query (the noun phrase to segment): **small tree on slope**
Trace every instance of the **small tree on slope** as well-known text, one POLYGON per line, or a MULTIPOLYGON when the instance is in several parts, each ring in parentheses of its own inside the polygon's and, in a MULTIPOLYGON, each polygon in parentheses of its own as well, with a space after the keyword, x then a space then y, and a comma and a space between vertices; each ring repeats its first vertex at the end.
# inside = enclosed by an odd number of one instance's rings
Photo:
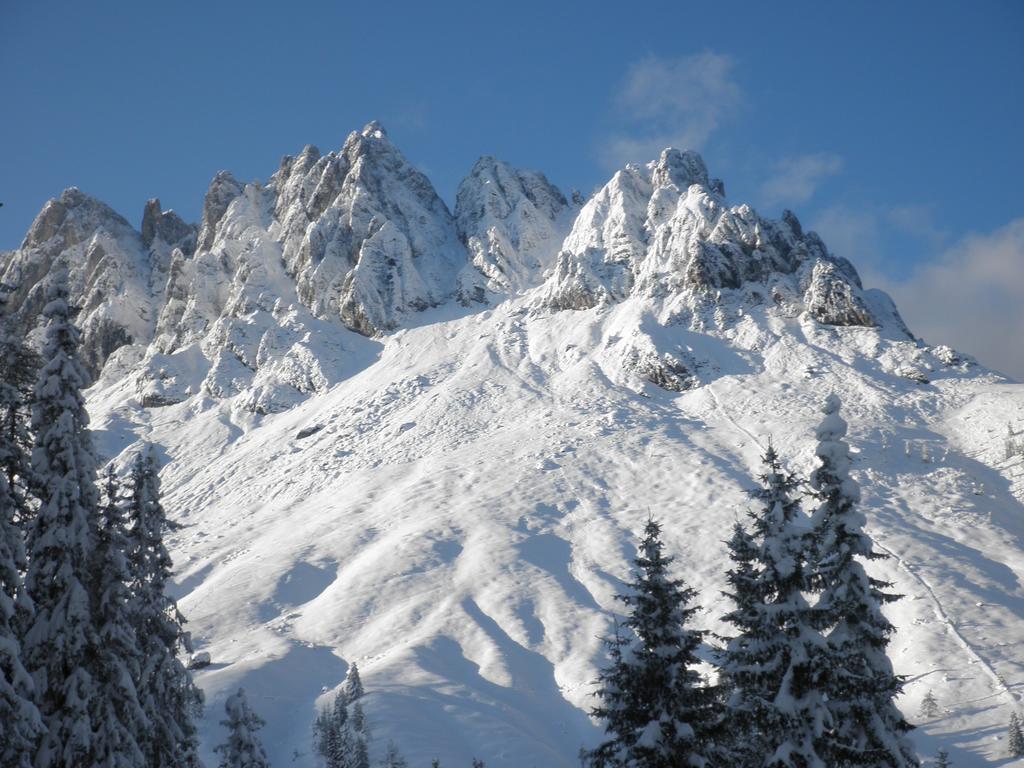
POLYGON ((831 630, 828 634, 829 707, 835 728, 827 735, 829 765, 903 768, 920 765, 905 734, 912 729, 895 705, 894 698, 902 691, 903 679, 895 674, 885 651, 894 628, 881 612, 881 605, 899 598, 883 591, 890 584, 868 577, 860 560, 885 558, 874 550, 864 530, 865 519, 858 507, 861 492, 849 474, 851 460, 844 438, 848 427, 841 417, 839 397, 830 394, 823 407, 824 418, 816 430, 818 467, 809 478, 819 504, 813 516, 815 543, 815 583, 821 594, 817 606, 831 630))
POLYGON ((333 706, 323 708, 318 714, 313 725, 313 744, 316 751, 322 758, 326 768, 366 768, 369 764, 367 739, 364 738, 365 722, 360 705, 355 704, 356 711, 350 716, 345 686, 334 697, 333 706), (356 714, 361 720, 361 731, 357 732, 355 725, 356 714))
POLYGON ((94 753, 97 764, 109 768, 133 768, 146 764, 138 740, 144 740, 148 729, 147 719, 140 703, 135 684, 140 677, 142 665, 139 639, 136 634, 130 585, 132 578, 128 557, 130 543, 117 481, 112 467, 108 467, 103 483, 104 498, 97 535, 93 572, 94 625, 99 639, 99 652, 94 666, 99 692, 91 706, 91 718, 96 727, 94 753))
POLYGON ((91 753, 95 726, 88 713, 97 685, 87 667, 99 654, 98 639, 93 627, 88 587, 94 553, 97 504, 95 465, 82 391, 88 380, 79 356, 79 332, 72 322, 65 280, 58 279, 48 291, 44 315, 48 320, 43 353, 44 364, 36 387, 31 424, 35 437, 32 458, 33 483, 39 495, 40 507, 27 529, 28 563, 25 584, 36 610, 24 639, 24 659, 35 680, 38 705, 47 730, 34 759, 35 768, 93 765, 91 753))
MULTIPOLYGON (((14 524, 13 517, 15 504, 4 474, 0 473, 0 765, 16 768, 29 768, 38 738, 42 735, 42 721, 34 702, 35 684, 23 665, 21 647, 16 629, 19 618, 26 620, 31 617, 30 603, 25 595, 20 572, 26 562, 21 532, 14 524)), ((0 441, 5 439, 6 435, 0 435, 0 441)))
POLYGON ((149 725, 142 747, 148 765, 160 768, 188 768, 198 765, 196 732, 194 720, 202 711, 202 696, 180 658, 180 652, 190 650, 190 639, 182 627, 184 619, 179 612, 175 601, 166 594, 172 563, 163 541, 163 532, 170 527, 161 503, 156 461, 151 447, 147 445, 136 457, 131 474, 132 490, 130 504, 131 567, 135 607, 134 622, 142 656, 142 661, 137 688, 149 725))
POLYGON ((1022 731, 1020 719, 1016 713, 1011 713, 1008 730, 1008 755, 1011 757, 1024 757, 1024 733, 1022 731))
POLYGON ((734 565, 728 576, 736 609, 723 618, 739 631, 728 643, 722 658, 722 673, 733 690, 727 705, 727 721, 733 738, 731 765, 797 768, 824 768, 827 764, 820 753, 823 735, 830 725, 821 666, 827 645, 816 627, 818 618, 802 594, 809 588, 805 566, 808 529, 794 496, 799 481, 783 471, 774 448, 769 446, 763 458, 762 488, 753 493, 761 508, 751 513, 752 536, 738 525, 729 546, 734 565))
POLYGON ((608 643, 612 665, 601 674, 600 704, 592 713, 604 720, 609 739, 586 756, 596 768, 663 768, 706 765, 715 711, 710 692, 700 686, 696 655, 703 633, 685 627, 697 608, 689 605, 696 593, 680 580, 671 579, 667 570, 673 559, 663 556, 659 525, 651 519, 646 525, 636 560, 637 574, 627 594, 618 597, 632 610, 624 623, 628 636, 618 632, 608 643))
POLYGON ((256 733, 266 723, 249 708, 243 689, 239 689, 236 693, 228 697, 225 704, 227 719, 220 722, 228 729, 228 740, 214 749, 221 755, 220 768, 269 768, 269 764, 263 747, 256 733))

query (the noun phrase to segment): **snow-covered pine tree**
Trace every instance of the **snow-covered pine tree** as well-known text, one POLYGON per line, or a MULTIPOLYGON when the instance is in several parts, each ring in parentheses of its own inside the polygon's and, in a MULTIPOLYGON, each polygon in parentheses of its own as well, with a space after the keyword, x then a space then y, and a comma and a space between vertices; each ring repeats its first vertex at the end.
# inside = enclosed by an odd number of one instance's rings
POLYGON ((99 640, 98 654, 90 666, 97 684, 97 693, 90 704, 90 716, 95 728, 93 753, 96 764, 109 768, 137 768, 145 764, 145 758, 139 745, 147 733, 148 725, 135 685, 140 677, 142 662, 139 639, 136 634, 133 598, 131 590, 132 574, 129 564, 130 543, 119 485, 112 466, 108 466, 102 483, 103 499, 97 533, 91 582, 94 626, 99 640))
POLYGON ((353 663, 348 669, 342 691, 345 699, 351 709, 349 721, 351 728, 353 743, 353 756, 351 768, 369 768, 369 745, 371 738, 369 727, 360 699, 365 695, 357 664, 353 663))
POLYGON ((220 723, 228 729, 228 740, 214 749, 221 755, 219 768, 269 768, 269 763, 262 745, 256 733, 265 725, 265 721, 253 712, 248 703, 243 689, 240 688, 236 693, 228 697, 225 704, 227 718, 220 723))
POLYGON ((29 493, 32 441, 29 430, 30 408, 41 362, 39 355, 29 348, 15 331, 10 317, 5 310, 10 286, 0 285, 0 470, 5 474, 15 507, 12 519, 24 529, 31 512, 29 493))
POLYGON ((825 617, 828 633, 829 706, 834 728, 828 733, 826 748, 830 765, 905 768, 920 765, 906 734, 911 728, 893 701, 902 690, 904 680, 895 674, 885 651, 894 628, 882 613, 881 606, 899 597, 883 591, 891 585, 868 576, 861 561, 881 559, 864 530, 865 517, 859 509, 860 489, 849 474, 851 462, 845 438, 847 425, 840 415, 841 400, 834 393, 826 399, 823 409, 824 418, 816 430, 818 466, 809 478, 818 506, 813 515, 815 546, 814 578, 820 597, 816 607, 825 617))
POLYGON ((353 662, 348 669, 342 690, 348 703, 352 703, 358 700, 365 694, 357 664, 353 662))
POLYGON ((395 742, 389 742, 386 748, 384 757, 381 763, 382 768, 408 768, 408 763, 400 753, 395 742))
POLYGON ((28 566, 24 585, 36 609, 23 641, 25 664, 35 678, 37 702, 47 732, 41 740, 34 759, 35 768, 75 767, 95 764, 91 758, 96 724, 91 721, 89 709, 98 689, 89 667, 99 652, 88 590, 95 550, 97 505, 96 468, 82 392, 89 380, 79 356, 80 333, 72 321, 65 279, 57 278, 47 292, 47 303, 42 312, 48 321, 42 357, 44 361, 36 387, 32 413, 33 446, 32 457, 33 485, 39 498, 39 508, 27 528, 28 566))
POLYGON ((1007 749, 1009 757, 1024 757, 1024 732, 1022 732, 1021 721, 1016 712, 1012 712, 1010 717, 1008 729, 1008 736, 1007 749))
POLYGON ((923 718, 933 718, 939 715, 940 711, 937 700, 930 688, 926 693, 921 702, 919 712, 919 716, 923 718))
MULTIPOLYGON (((27 621, 32 615, 30 602, 25 594, 21 574, 25 564, 25 556, 21 530, 14 523, 15 502, 7 483, 7 476, 0 472, 0 765, 16 768, 27 768, 31 766, 36 744, 42 733, 42 721, 34 702, 34 682, 22 663, 22 651, 17 627, 20 619, 27 621)), ((6 434, 0 434, 0 442, 6 439, 6 434)))
POLYGON ((367 741, 355 732, 348 708, 348 700, 344 687, 336 695, 332 705, 323 709, 318 713, 313 726, 313 744, 316 751, 322 758, 326 768, 366 768, 369 764, 367 741))
POLYGON ((134 624, 140 647, 142 662, 137 688, 149 726, 140 744, 146 757, 147 765, 163 768, 187 768, 198 765, 195 719, 202 712, 202 695, 180 657, 181 653, 190 651, 190 638, 183 628, 184 620, 174 600, 165 593, 171 574, 172 562, 163 541, 163 532, 171 527, 160 501, 158 470, 152 446, 145 446, 136 457, 131 474, 130 527, 132 584, 134 595, 134 624))
POLYGON ((664 556, 660 525, 653 520, 648 520, 635 562, 637 571, 628 593, 618 596, 631 611, 624 623, 628 636, 618 631, 607 643, 612 664, 600 675, 601 688, 596 694, 602 702, 592 710, 594 715, 605 721, 607 740, 585 756, 595 768, 635 767, 640 768, 662 768, 705 765, 713 747, 711 735, 716 716, 712 693, 700 685, 696 653, 704 633, 686 627, 697 608, 690 605, 696 593, 680 580, 670 578, 668 569, 674 558, 664 556))
POLYGON ((936 752, 935 768, 951 768, 951 762, 947 750, 941 748, 936 752))
POLYGON ((732 591, 727 593, 737 607, 724 617, 738 632, 729 640, 721 658, 721 674, 732 690, 726 709, 726 730, 731 737, 724 764, 786 768, 823 768, 828 764, 821 752, 822 738, 830 723, 821 664, 827 646, 818 628, 819 617, 803 596, 809 588, 809 575, 805 568, 809 534, 807 522, 795 497, 800 482, 782 469, 775 447, 769 445, 763 458, 762 486, 752 494, 760 506, 750 514, 752 532, 748 533, 737 523, 729 545, 733 566, 726 577, 732 591))

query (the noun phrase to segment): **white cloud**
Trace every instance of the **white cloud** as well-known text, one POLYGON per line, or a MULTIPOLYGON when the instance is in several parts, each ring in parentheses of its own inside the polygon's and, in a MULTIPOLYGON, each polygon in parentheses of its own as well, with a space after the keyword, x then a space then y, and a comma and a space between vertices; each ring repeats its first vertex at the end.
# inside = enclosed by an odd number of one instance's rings
POLYGON ((976 357, 985 365, 1024 382, 1024 250, 1024 216, 989 233, 969 235, 946 247, 949 234, 936 224, 931 209, 925 206, 903 206, 861 211, 837 205, 822 212, 813 223, 831 251, 850 260, 857 267, 866 286, 882 288, 892 296, 911 330, 932 345, 945 344, 976 357), (936 248, 937 258, 918 265, 907 275, 895 276, 893 266, 883 260, 885 233, 895 231, 910 235, 936 248))
POLYGON ((657 157, 664 148, 672 146, 682 149, 701 149, 723 120, 733 113, 742 99, 741 90, 732 77, 734 62, 730 56, 708 52, 671 59, 651 56, 631 65, 614 102, 617 117, 624 129, 606 141, 602 149, 603 158, 611 167, 619 167, 628 162, 647 162, 657 157))
POLYGON ((909 326, 931 344, 945 343, 977 357, 985 364, 1024 381, 1024 287, 1024 218, 1019 218, 991 233, 969 235, 949 249, 934 263, 920 266, 907 279, 882 285, 893 297, 909 326))
POLYGON ((822 152, 786 158, 775 165, 775 175, 761 186, 760 195, 762 205, 770 207, 793 205, 805 202, 811 198, 823 180, 840 172, 843 166, 842 157, 832 153, 822 152))

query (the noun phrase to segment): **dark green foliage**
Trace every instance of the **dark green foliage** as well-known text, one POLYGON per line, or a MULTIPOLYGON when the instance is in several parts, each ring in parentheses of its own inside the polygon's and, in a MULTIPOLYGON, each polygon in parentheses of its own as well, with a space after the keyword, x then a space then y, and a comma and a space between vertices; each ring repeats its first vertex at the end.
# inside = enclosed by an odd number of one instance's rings
POLYGON ((585 757, 596 768, 635 766, 642 768, 667 768, 683 765, 703 765, 712 746, 711 735, 716 715, 712 694, 701 686, 696 652, 702 641, 702 632, 685 627, 698 609, 690 604, 696 593, 667 572, 673 558, 663 556, 660 526, 652 519, 646 525, 636 560, 636 576, 627 593, 618 597, 629 608, 629 614, 607 643, 611 664, 600 676, 599 703, 592 713, 603 720, 608 739, 585 757))

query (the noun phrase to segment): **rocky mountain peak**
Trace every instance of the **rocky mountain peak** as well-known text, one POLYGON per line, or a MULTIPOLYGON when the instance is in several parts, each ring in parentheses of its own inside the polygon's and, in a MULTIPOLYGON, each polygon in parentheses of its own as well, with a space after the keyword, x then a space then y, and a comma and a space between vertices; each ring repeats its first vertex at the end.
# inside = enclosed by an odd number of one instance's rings
POLYGON ((171 248, 180 247, 185 254, 190 254, 195 246, 196 234, 196 228, 183 220, 173 210, 163 211, 159 199, 153 198, 146 202, 142 219, 141 232, 142 239, 145 245, 150 248, 158 241, 171 248))
POLYGON ((672 185, 684 193, 692 184, 698 184, 704 187, 710 187, 710 183, 707 170, 704 161, 698 153, 691 151, 682 151, 672 148, 666 148, 661 154, 659 158, 653 165, 651 180, 652 185, 657 188, 672 185))
POLYGON ((456 198, 455 217, 460 238, 469 250, 471 262, 485 280, 486 289, 496 292, 518 291, 536 285, 552 262, 577 208, 541 173, 517 169, 491 156, 482 156, 459 186, 456 198))
POLYGON ((204 199, 202 221, 198 238, 198 248, 206 250, 212 247, 216 233, 216 229, 231 202, 242 193, 243 185, 228 171, 219 171, 211 182, 204 199))
POLYGON ((383 139, 387 137, 387 133, 383 126, 377 120, 372 120, 364 126, 360 133, 364 137, 368 138, 383 139))

